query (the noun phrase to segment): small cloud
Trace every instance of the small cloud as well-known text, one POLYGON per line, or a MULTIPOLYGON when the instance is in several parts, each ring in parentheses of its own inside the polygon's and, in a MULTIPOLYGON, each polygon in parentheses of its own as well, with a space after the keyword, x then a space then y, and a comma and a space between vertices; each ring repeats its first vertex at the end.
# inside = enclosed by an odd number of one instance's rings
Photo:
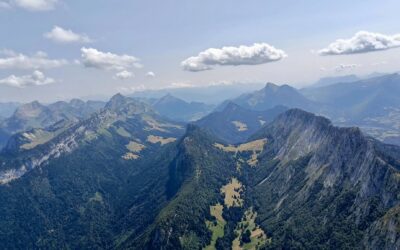
POLYGON ((354 70, 356 68, 362 66, 358 64, 341 64, 335 68, 335 71, 339 73, 339 72, 348 71, 354 70))
POLYGON ((21 69, 28 70, 37 69, 54 68, 63 66, 69 63, 67 60, 61 59, 49 59, 46 53, 40 51, 32 56, 30 56, 8 50, 3 50, 3 54, 6 57, 0 57, 0 69, 21 69))
POLYGON ((197 56, 190 57, 183 61, 181 64, 184 70, 194 72, 209 70, 213 69, 216 65, 223 66, 255 65, 278 61, 288 56, 283 50, 277 49, 276 48, 266 43, 256 43, 251 46, 228 47, 224 47, 220 49, 211 48, 199 53, 197 56))
POLYGON ((398 47, 400 47, 400 34, 393 35, 391 36, 378 33, 374 33, 365 31, 361 31, 357 33, 350 39, 339 39, 332 43, 326 48, 319 50, 319 55, 338 55, 355 54, 366 53, 375 51, 386 50, 398 47))
POLYGON ((115 78, 122 80, 124 80, 134 77, 134 74, 131 72, 124 70, 125 71, 118 72, 115 76, 115 78))
POLYGON ((155 73, 151 71, 150 71, 146 73, 146 76, 150 78, 151 78, 155 77, 155 73))
POLYGON ((10 87, 24 88, 30 86, 37 86, 51 84, 55 82, 55 80, 51 78, 46 77, 41 71, 36 70, 30 75, 18 76, 12 75, 6 78, 0 80, 0 84, 5 85, 12 86, 10 87))
POLYGON ((320 71, 326 71, 328 70, 324 67, 322 67, 321 66, 320 71))
POLYGON ((94 68, 104 70, 112 70, 121 71, 128 70, 134 68, 139 68, 142 66, 139 62, 139 59, 133 56, 127 55, 126 54, 120 55, 115 54, 108 52, 103 52, 93 48, 88 48, 82 47, 81 52, 82 62, 85 67, 90 68, 94 68))
POLYGON ((12 5, 25 9, 29 11, 46 11, 53 10, 55 6, 58 2, 58 0, 10 0, 8 4, 12 5))
POLYGON ((58 26, 54 26, 52 30, 49 32, 42 35, 46 38, 59 43, 89 43, 93 41, 85 34, 78 34, 69 29, 65 29, 61 27, 58 26))

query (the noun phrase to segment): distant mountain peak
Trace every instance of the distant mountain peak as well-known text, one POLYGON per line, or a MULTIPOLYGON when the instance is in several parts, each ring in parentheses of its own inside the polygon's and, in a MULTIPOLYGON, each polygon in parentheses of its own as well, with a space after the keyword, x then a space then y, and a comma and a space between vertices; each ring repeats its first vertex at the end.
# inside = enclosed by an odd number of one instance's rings
POLYGON ((264 89, 260 90, 267 94, 286 93, 296 94, 297 96, 298 92, 297 89, 289 85, 285 84, 281 85, 277 85, 273 83, 268 82, 265 86, 264 89))
POLYGON ((119 93, 118 93, 111 97, 111 98, 107 103, 105 106, 106 109, 114 109, 119 107, 127 103, 128 99, 128 97, 126 97, 119 93))
POLYGON ((169 93, 160 98, 157 102, 159 105, 159 103, 172 102, 183 102, 187 103, 185 101, 172 95, 173 94, 169 93))
POLYGON ((115 95, 114 95, 105 106, 105 110, 107 110, 125 115, 132 115, 141 114, 149 112, 153 112, 152 108, 146 104, 140 101, 130 97, 123 96, 123 95, 119 93, 115 95))
POLYGON ((279 89, 281 86, 275 84, 270 82, 267 82, 264 88, 264 90, 271 90, 275 91, 279 89))
POLYGON ((114 95, 110 98, 110 101, 115 100, 122 100, 128 98, 126 97, 120 93, 118 93, 114 95))
POLYGON ((74 98, 75 99, 71 99, 69 103, 71 103, 69 104, 76 107, 77 106, 81 106, 85 104, 85 103, 84 101, 80 99, 74 98))
POLYGON ((313 105, 313 103, 305 97, 295 88, 285 84, 280 86, 270 82, 265 85, 263 89, 250 93, 242 95, 232 101, 238 104, 242 107, 247 109, 251 109, 260 111, 270 109, 276 106, 280 105, 285 106, 291 108, 300 108, 309 110, 313 105))
POLYGON ((42 111, 42 110, 46 107, 37 101, 32 101, 34 102, 27 103, 22 105, 16 109, 15 114, 18 116, 29 116, 37 114, 37 113, 42 111))

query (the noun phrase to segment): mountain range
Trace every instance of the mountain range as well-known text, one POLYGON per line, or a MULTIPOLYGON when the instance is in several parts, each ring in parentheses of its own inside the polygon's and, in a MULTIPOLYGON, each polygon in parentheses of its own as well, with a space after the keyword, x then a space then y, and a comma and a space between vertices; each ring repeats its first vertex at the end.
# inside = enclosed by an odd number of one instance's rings
POLYGON ((209 84, 204 86, 191 86, 193 85, 182 83, 184 84, 172 84, 173 86, 169 88, 154 90, 137 91, 130 97, 142 98, 146 98, 159 99, 166 95, 170 94, 177 98, 182 99, 188 102, 194 101, 195 102, 201 102, 209 104, 216 105, 225 100, 234 98, 241 94, 246 93, 257 90, 263 87, 266 84, 260 83, 256 83, 252 82, 248 83, 228 83, 224 82, 218 83, 209 84))
POLYGON ((299 90, 287 85, 279 85, 268 83, 263 89, 245 94, 224 102, 215 109, 221 112, 230 101, 246 109, 257 111, 261 111, 269 109, 279 105, 291 108, 299 108, 311 112, 323 115, 331 119, 336 125, 345 126, 357 126, 370 135, 383 141, 398 144, 400 136, 400 98, 397 94, 400 90, 400 75, 396 73, 369 78, 352 82, 332 83, 327 86, 321 87, 312 87, 299 90))
POLYGON ((22 105, 8 118, 3 121, 0 137, 7 141, 0 156, 0 248, 5 249, 238 249, 399 249, 400 242, 400 146, 382 143, 382 138, 371 132, 381 131, 396 144, 396 134, 388 132, 395 129, 399 120, 396 111, 400 107, 396 94, 400 76, 393 74, 357 81, 299 90, 286 85, 267 84, 264 88, 226 101, 211 112, 212 105, 184 101, 169 94, 158 99, 129 97, 117 93, 107 103, 74 101, 43 105, 37 102, 22 105))
MULTIPOLYGON (((4 151, 0 155, 1 166, 0 172, 0 246, 5 249, 18 248, 172 249, 257 249, 329 248, 334 249, 394 249, 400 245, 399 221, 400 147, 384 144, 363 134, 360 129, 335 127, 328 119, 297 109, 284 110, 262 126, 248 138, 239 143, 229 143, 196 124, 186 125, 163 118, 149 105, 132 98, 116 95, 101 109, 43 144, 18 152, 4 151)), ((239 107, 231 103, 225 109, 234 115, 239 107)))
MULTIPOLYGON (((0 135, 0 149, 4 147, 10 137, 16 133, 39 129, 40 130, 46 130, 46 128, 52 126, 57 122, 59 126, 61 122, 66 125, 71 124, 79 120, 86 118, 91 114, 101 109, 104 105, 104 103, 99 101, 89 101, 85 102, 78 99, 74 99, 69 102, 60 101, 49 105, 44 105, 36 101, 21 105, 17 108, 11 116, 0 122, 0 134, 4 134, 2 141, 0 135)), ((54 127, 49 129, 54 130, 54 127)))

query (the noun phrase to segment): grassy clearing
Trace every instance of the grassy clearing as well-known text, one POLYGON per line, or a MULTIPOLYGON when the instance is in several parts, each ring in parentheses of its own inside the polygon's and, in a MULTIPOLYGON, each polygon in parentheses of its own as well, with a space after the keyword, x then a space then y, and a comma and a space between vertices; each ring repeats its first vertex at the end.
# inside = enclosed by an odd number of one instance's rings
POLYGON ((135 160, 139 158, 139 155, 134 154, 130 152, 129 152, 125 154, 121 157, 125 160, 135 160))
POLYGON ((56 134, 54 133, 41 130, 38 130, 33 133, 26 132, 22 135, 30 141, 31 142, 21 145, 20 147, 21 149, 25 149, 28 150, 36 147, 37 146, 45 143, 52 139, 56 134))
POLYGON ((218 238, 222 238, 224 235, 224 228, 226 224, 226 222, 222 216, 223 210, 223 205, 222 205, 218 203, 214 206, 210 206, 210 214, 217 220, 213 221, 206 221, 207 228, 212 232, 212 238, 210 244, 203 249, 207 250, 216 250, 215 245, 218 238))
POLYGON ((110 137, 111 139, 112 135, 107 129, 108 128, 99 128, 97 131, 98 134, 101 135, 108 137, 110 137))
POLYGON ((236 128, 239 132, 246 131, 248 130, 247 124, 244 123, 240 121, 232 121, 232 124, 234 124, 236 128))
POLYGON ((154 144, 158 143, 162 144, 160 145, 162 146, 166 144, 171 143, 177 140, 176 139, 176 138, 171 137, 169 138, 164 138, 160 136, 149 135, 147 138, 147 141, 154 144))
POLYGON ((221 193, 223 193, 225 197, 224 200, 224 204, 228 207, 239 207, 243 206, 243 199, 241 198, 241 194, 243 190, 243 186, 242 185, 236 178, 232 178, 230 182, 226 185, 221 188, 221 193))
POLYGON ((153 118, 149 116, 145 116, 143 120, 147 123, 148 127, 145 128, 146 131, 157 130, 155 131, 166 132, 170 132, 165 128, 172 128, 179 129, 183 129, 183 127, 181 126, 168 123, 160 123, 153 118))
POLYGON ((257 140, 242 144, 236 146, 232 145, 228 145, 226 146, 222 144, 218 143, 215 143, 214 146, 215 147, 226 152, 231 152, 236 154, 243 152, 252 152, 251 158, 247 159, 247 162, 250 166, 255 167, 258 163, 258 155, 262 152, 267 141, 266 139, 260 139, 258 140, 257 140))
POLYGON ((116 130, 116 132, 120 135, 124 137, 128 137, 127 138, 131 137, 131 135, 127 130, 122 127, 118 127, 116 130))
POLYGON ((232 243, 232 250, 248 250, 259 249, 263 246, 271 241, 271 239, 268 239, 265 233, 255 222, 256 216, 257 218, 257 213, 250 207, 245 213, 242 219, 238 224, 235 230, 235 234, 238 235, 232 243), (244 242, 246 237, 244 235, 246 231, 250 232, 249 238, 250 242, 244 242))
POLYGON ((145 146, 141 144, 134 141, 130 141, 128 145, 126 145, 126 147, 130 152, 137 153, 141 152, 142 150, 146 148, 145 146))
POLYGON ((258 140, 257 140, 242 144, 236 146, 232 145, 225 146, 225 145, 219 143, 215 143, 214 146, 226 152, 231 152, 235 153, 249 151, 262 152, 265 144, 267 143, 267 140, 265 139, 260 139, 258 140))

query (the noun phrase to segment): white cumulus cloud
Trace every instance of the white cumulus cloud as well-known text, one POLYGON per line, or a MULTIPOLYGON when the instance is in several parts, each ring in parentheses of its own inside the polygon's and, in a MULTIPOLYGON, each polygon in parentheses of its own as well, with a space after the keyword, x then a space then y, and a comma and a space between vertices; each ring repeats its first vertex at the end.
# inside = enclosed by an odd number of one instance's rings
POLYGON ((119 55, 108 52, 103 52, 93 48, 87 48, 83 47, 85 48, 81 48, 81 52, 82 62, 85 67, 91 68, 95 68, 105 70, 111 70, 122 71, 134 68, 140 68, 141 64, 139 63, 139 59, 133 56, 127 55, 119 55))
POLYGON ((332 43, 327 47, 318 51, 319 55, 340 55, 351 54, 364 53, 376 51, 385 50, 393 48, 400 47, 400 34, 393 35, 391 36, 378 33, 374 33, 365 31, 360 31, 353 36, 349 39, 339 39, 332 43))
POLYGON ((211 48, 199 53, 197 56, 190 57, 183 61, 181 64, 184 70, 196 72, 198 71, 211 70, 214 66, 218 65, 222 66, 229 65, 235 66, 242 65, 255 65, 262 64, 270 62, 278 61, 288 56, 284 51, 276 48, 266 43, 256 43, 251 46, 228 47, 224 47, 220 49, 215 48, 211 48))
POLYGON ((19 76, 11 75, 8 77, 0 80, 0 84, 7 85, 13 87, 22 88, 30 86, 37 86, 51 84, 55 82, 55 80, 51 78, 46 77, 41 71, 35 70, 31 75, 27 75, 19 76))
POLYGON ((21 53, 17 53, 12 51, 3 51, 3 55, 6 57, 0 57, 0 69, 37 69, 54 68, 62 66, 68 63, 65 59, 49 59, 46 53, 40 51, 35 54, 31 56, 25 55, 21 53))
POLYGON ((13 6, 19 7, 25 9, 29 11, 48 11, 54 9, 55 6, 58 2, 58 0, 8 0, 10 1, 6 2, 10 7, 13 6))
POLYGON ((125 70, 120 72, 119 72, 115 74, 115 78, 122 80, 124 80, 134 77, 134 74, 131 72, 125 70))
POLYGON ((146 76, 150 78, 151 78, 155 77, 155 73, 151 71, 150 71, 146 73, 146 76))
POLYGON ((85 34, 78 34, 69 29, 65 29, 61 27, 55 25, 51 31, 44 34, 44 37, 53 41, 60 43, 90 43, 91 39, 85 34))

